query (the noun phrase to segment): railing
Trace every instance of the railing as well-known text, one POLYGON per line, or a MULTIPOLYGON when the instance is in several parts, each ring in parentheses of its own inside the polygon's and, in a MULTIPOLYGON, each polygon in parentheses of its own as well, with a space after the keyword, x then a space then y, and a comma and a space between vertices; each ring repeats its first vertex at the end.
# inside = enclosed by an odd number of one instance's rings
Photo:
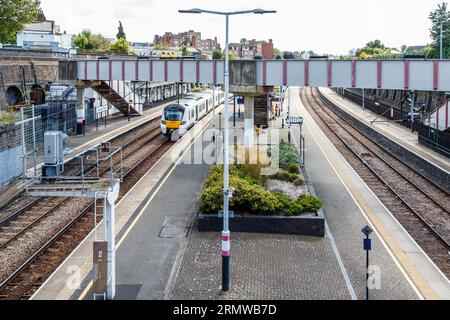
MULTIPOLYGON (((66 183, 77 188, 78 191, 85 192, 89 191, 101 184, 108 184, 112 187, 118 179, 122 183, 124 174, 123 165, 123 153, 122 148, 113 148, 110 143, 103 143, 100 146, 88 149, 82 155, 74 157, 57 157, 57 164, 45 164, 49 161, 55 159, 55 157, 42 156, 38 157, 33 155, 33 161, 36 165, 32 168, 25 171, 22 178, 24 186, 27 191, 38 185, 61 186, 63 189, 66 183), (54 175, 50 176, 43 174, 44 168, 53 168, 54 175)), ((27 162, 27 157, 30 155, 26 153, 24 162, 27 162)))

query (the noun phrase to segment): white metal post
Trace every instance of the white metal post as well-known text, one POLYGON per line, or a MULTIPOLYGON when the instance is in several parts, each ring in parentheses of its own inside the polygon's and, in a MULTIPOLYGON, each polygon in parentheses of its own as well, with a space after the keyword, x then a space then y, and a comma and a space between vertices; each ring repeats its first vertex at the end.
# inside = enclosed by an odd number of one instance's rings
POLYGON ((442 61, 443 57, 443 23, 445 22, 441 22, 440 27, 440 58, 442 61))
POLYGON ((291 116, 291 97, 290 92, 291 94, 290 87, 287 88, 288 92, 288 118, 289 138, 289 142, 291 141, 291 137, 292 131, 290 118, 291 116))
POLYGON ((414 115, 415 99, 415 93, 416 92, 412 91, 412 100, 410 108, 411 109, 410 113, 411 112, 410 118, 411 116, 411 131, 414 132, 414 115))
POLYGON ((37 156, 36 151, 37 153, 36 138, 36 134, 35 115, 35 107, 36 106, 32 105, 32 115, 33 141, 33 157, 34 163, 33 161, 34 169, 34 174, 36 178, 37 176, 37 156))
POLYGON ((215 97, 215 84, 213 84, 213 128, 215 128, 215 110, 216 106, 215 97))
POLYGON ((115 297, 116 291, 116 284, 115 261, 116 250, 115 235, 115 203, 119 195, 120 185, 119 180, 114 181, 110 192, 108 192, 105 198, 104 212, 104 216, 105 238, 108 244, 108 270, 107 299, 112 301, 115 297))
POLYGON ((229 15, 226 15, 226 46, 225 53, 226 51, 225 64, 225 99, 224 122, 224 211, 223 218, 224 216, 222 239, 222 258, 223 262, 222 271, 222 290, 225 292, 229 292, 231 285, 230 262, 231 256, 230 252, 231 248, 230 242, 229 219, 229 198, 230 194, 229 189, 229 127, 228 129, 229 121, 229 67, 229 15))
POLYGON ((27 152, 26 148, 25 129, 25 124, 24 109, 22 108, 20 109, 21 119, 21 124, 22 142, 23 162, 23 175, 24 183, 26 178, 27 164, 27 156, 26 152, 27 152))

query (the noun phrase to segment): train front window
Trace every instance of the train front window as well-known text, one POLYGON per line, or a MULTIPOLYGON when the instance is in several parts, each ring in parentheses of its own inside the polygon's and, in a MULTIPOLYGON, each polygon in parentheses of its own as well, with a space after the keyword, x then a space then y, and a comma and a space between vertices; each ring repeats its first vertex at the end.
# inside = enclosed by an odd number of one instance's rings
POLYGON ((184 114, 184 109, 181 108, 177 106, 173 106, 166 109, 164 114, 165 116, 165 120, 172 121, 182 121, 184 114))

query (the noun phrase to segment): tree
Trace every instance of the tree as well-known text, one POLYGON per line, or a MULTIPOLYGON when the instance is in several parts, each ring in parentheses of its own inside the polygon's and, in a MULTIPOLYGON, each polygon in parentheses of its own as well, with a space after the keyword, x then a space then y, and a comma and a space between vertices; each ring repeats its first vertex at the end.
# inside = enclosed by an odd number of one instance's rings
POLYGON ((439 4, 437 9, 429 14, 429 18, 431 21, 432 25, 430 29, 430 36, 433 41, 431 45, 431 49, 429 58, 440 58, 440 41, 441 27, 441 23, 443 23, 443 37, 444 35, 443 48, 444 58, 448 57, 450 53, 450 14, 447 3, 439 4))
POLYGON ((74 36, 73 39, 73 45, 77 48, 81 50, 93 50, 94 46, 91 39, 92 37, 92 33, 90 30, 86 29, 79 34, 74 36))
POLYGON ((402 45, 401 48, 401 50, 400 50, 403 55, 404 55, 406 54, 408 50, 408 46, 406 45, 402 45))
POLYGON ((292 52, 284 52, 283 57, 283 59, 290 60, 296 59, 295 58, 292 52))
POLYGON ((371 41, 368 43, 366 45, 367 48, 375 49, 379 49, 382 50, 386 49, 385 45, 380 41, 382 40, 373 40, 375 41, 371 41))
POLYGON ((273 54, 275 57, 280 56, 280 60, 282 55, 282 54, 280 50, 276 48, 274 48, 273 53, 273 54))
POLYGON ((0 0, 0 43, 16 43, 16 37, 18 33, 24 30, 26 24, 33 22, 37 18, 40 11, 40 1, 36 0, 0 0))
POLYGON ((187 46, 182 46, 182 56, 184 57, 188 57, 189 55, 189 51, 187 46))
POLYGON ((93 34, 90 30, 86 29, 79 34, 73 37, 73 45, 77 48, 81 50, 105 51, 108 50, 110 43, 106 38, 99 34, 93 34))
POLYGON ((401 53, 395 49, 386 47, 380 40, 375 40, 367 43, 365 47, 359 48, 356 52, 356 57, 360 59, 387 59, 400 58, 401 53))
POLYGON ((221 51, 217 50, 213 50, 212 55, 214 60, 220 60, 224 59, 224 55, 221 51))
POLYGON ((109 49, 108 51, 112 53, 123 54, 130 54, 131 52, 130 47, 128 43, 124 38, 121 38, 116 41, 110 44, 109 49))
POLYGON ((110 41, 100 34, 96 34, 91 36, 91 41, 94 48, 94 50, 101 51, 105 51, 109 48, 110 42, 110 41))
POLYGON ((118 40, 123 39, 127 40, 126 39, 126 34, 125 34, 123 26, 121 21, 119 21, 118 33, 117 33, 116 37, 118 40))

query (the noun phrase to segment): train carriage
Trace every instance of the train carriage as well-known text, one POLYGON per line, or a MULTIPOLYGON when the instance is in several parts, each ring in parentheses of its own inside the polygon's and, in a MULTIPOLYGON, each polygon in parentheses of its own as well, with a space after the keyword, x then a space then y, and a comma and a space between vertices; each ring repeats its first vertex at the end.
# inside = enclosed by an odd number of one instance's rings
POLYGON ((185 95, 179 102, 171 104, 164 108, 161 121, 161 129, 163 134, 171 137, 175 131, 180 137, 184 135, 200 120, 218 106, 224 102, 224 93, 220 90, 209 90, 199 93, 193 93, 185 95))

